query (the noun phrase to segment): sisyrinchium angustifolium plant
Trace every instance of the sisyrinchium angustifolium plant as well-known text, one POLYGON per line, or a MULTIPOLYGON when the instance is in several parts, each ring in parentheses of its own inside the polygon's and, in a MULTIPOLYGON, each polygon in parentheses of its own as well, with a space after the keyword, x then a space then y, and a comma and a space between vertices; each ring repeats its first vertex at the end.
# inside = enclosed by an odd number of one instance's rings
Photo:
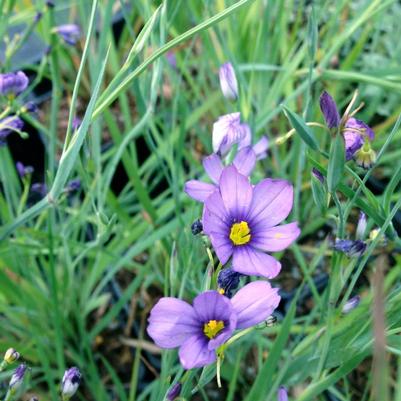
POLYGON ((240 0, 208 1, 128 1, 96 0, 84 2, 15 0, 0 2, 0 274, 0 349, 5 355, 0 374, 0 398, 114 400, 320 400, 401 400, 400 369, 400 240, 400 135, 399 22, 401 7, 395 0, 342 2, 240 0), (18 365, 13 359, 20 352, 24 361, 18 365))

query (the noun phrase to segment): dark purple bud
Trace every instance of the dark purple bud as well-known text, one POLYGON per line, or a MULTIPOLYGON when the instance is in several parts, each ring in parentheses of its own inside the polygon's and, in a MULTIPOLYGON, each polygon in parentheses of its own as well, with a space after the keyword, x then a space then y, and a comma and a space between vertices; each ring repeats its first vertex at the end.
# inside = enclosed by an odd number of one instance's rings
POLYGON ((82 122, 82 120, 80 118, 76 117, 74 117, 72 121, 72 128, 73 130, 77 130, 80 126, 82 122))
POLYGON ((42 17, 43 15, 43 13, 41 12, 37 12, 35 16, 35 20, 34 18, 35 23, 38 23, 42 17))
POLYGON ((24 177, 33 173, 34 169, 32 166, 26 166, 21 162, 17 162, 16 164, 16 168, 20 178, 24 178, 24 177))
POLYGON ((30 101, 31 102, 27 102, 22 108, 22 112, 34 113, 37 112, 38 108, 36 104, 34 102, 30 101))
POLYGON ((358 257, 362 255, 365 251, 367 247, 367 245, 364 241, 360 240, 346 240, 336 239, 334 246, 334 249, 338 251, 342 252, 348 256, 349 257, 358 257))
POLYGON ((78 191, 81 187, 81 180, 79 179, 73 179, 67 184, 66 191, 69 192, 73 192, 78 191))
POLYGON ((356 296, 351 298, 344 304, 342 311, 343 314, 347 314, 357 307, 359 304, 361 299, 359 295, 356 296))
POLYGON ((80 37, 81 33, 80 28, 78 25, 74 24, 64 24, 66 25, 61 25, 57 27, 56 26, 55 32, 57 32, 64 41, 66 43, 72 46, 74 46, 77 42, 80 37))
POLYGON ((44 53, 46 57, 47 56, 51 53, 52 50, 52 46, 47 46, 44 53))
POLYGON ((312 172, 313 176, 319 180, 323 185, 324 182, 324 177, 320 172, 320 171, 315 168, 312 168, 312 172))
POLYGON ((19 71, 14 73, 10 73, 0 74, 0 95, 8 95, 10 94, 17 95, 24 91, 27 87, 29 83, 29 79, 23 71, 19 71))
POLYGON ((219 273, 217 281, 218 287, 218 291, 229 298, 232 296, 232 291, 238 288, 240 280, 241 274, 236 272, 231 268, 223 268, 219 273))
POLYGON ((82 376, 78 368, 74 367, 71 368, 65 371, 62 381, 61 390, 63 400, 69 400, 76 392, 78 388, 82 378, 82 376))
POLYGON ((54 2, 55 1, 49 0, 46 1, 46 6, 49 8, 54 8, 55 5, 54 2))
POLYGON ((278 390, 277 400, 280 401, 288 401, 288 395, 287 391, 285 387, 281 386, 278 390))
POLYGON ((324 90, 320 98, 320 107, 322 112, 328 128, 337 128, 340 123, 340 116, 335 102, 333 98, 324 90))
POLYGON ((0 121, 0 146, 4 146, 6 143, 6 139, 10 133, 14 131, 19 131, 23 129, 24 123, 22 119, 16 116, 8 116, 0 121))
POLYGON ((46 196, 47 192, 47 187, 45 183, 34 183, 31 187, 32 192, 34 192, 42 196, 42 197, 46 196))
POLYGON ((196 235, 202 232, 203 231, 203 227, 202 223, 198 218, 191 226, 191 230, 193 235, 196 235))
POLYGON ((14 391, 16 390, 22 385, 27 368, 26 364, 21 364, 15 369, 14 373, 11 378, 9 385, 9 388, 13 390, 14 391))
POLYGON ((167 394, 167 397, 166 397, 168 401, 173 401, 179 396, 181 392, 182 386, 180 382, 177 382, 170 388, 167 394))

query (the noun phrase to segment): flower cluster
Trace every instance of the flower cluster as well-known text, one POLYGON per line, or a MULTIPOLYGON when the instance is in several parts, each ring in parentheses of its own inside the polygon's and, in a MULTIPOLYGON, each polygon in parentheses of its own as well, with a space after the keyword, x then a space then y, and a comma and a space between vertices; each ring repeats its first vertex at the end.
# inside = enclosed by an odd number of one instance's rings
MULTIPOLYGON (((268 281, 258 280, 245 285, 234 294, 240 284, 240 278, 244 275, 253 275, 271 279, 277 276, 282 268, 280 262, 266 252, 282 251, 294 242, 300 233, 297 222, 279 225, 289 214, 293 205, 293 187, 287 180, 266 178, 257 183, 252 183, 250 177, 257 161, 267 156, 268 140, 264 137, 252 147, 252 134, 248 124, 241 122, 240 112, 235 112, 221 116, 213 126, 213 153, 203 159, 203 167, 211 182, 192 180, 186 182, 184 190, 192 198, 203 203, 202 219, 195 222, 190 229, 195 234, 202 232, 208 237, 220 262, 216 289, 206 291, 195 297, 192 304, 176 298, 166 297, 160 299, 151 310, 147 332, 157 345, 163 348, 179 348, 179 359, 185 369, 197 368, 214 363, 236 330, 248 329, 268 319, 281 301, 277 291, 268 281)), ((220 69, 220 85, 224 96, 230 100, 238 99, 238 84, 232 65, 226 62, 220 69)))

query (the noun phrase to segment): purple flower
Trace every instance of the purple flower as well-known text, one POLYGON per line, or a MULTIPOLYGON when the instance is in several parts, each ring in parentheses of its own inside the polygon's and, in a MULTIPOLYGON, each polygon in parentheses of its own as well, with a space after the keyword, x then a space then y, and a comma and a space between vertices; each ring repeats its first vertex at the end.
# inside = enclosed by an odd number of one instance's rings
MULTIPOLYGON (((242 124, 240 120, 240 115, 239 111, 234 113, 228 114, 219 117, 217 121, 213 125, 213 135, 212 133, 213 150, 215 153, 219 153, 223 155, 227 154, 233 145, 240 142, 250 134, 250 130, 248 124, 242 124)), ((242 146, 246 146, 245 144, 242 146)))
POLYGON ((47 192, 47 187, 45 183, 34 183, 31 187, 31 191, 37 193, 41 196, 43 197, 46 196, 47 192))
POLYGON ((167 394, 167 397, 166 397, 168 401, 173 401, 179 396, 181 392, 182 386, 180 382, 177 382, 170 388, 167 394))
POLYGON ((24 123, 22 119, 16 116, 8 116, 0 121, 0 146, 4 146, 6 142, 6 139, 10 133, 14 131, 19 131, 23 129, 24 123))
POLYGON ((81 187, 81 180, 79 179, 74 179, 70 181, 69 182, 65 188, 66 192, 73 192, 78 191, 81 187))
POLYGON ((80 28, 78 25, 74 24, 64 24, 66 25, 61 25, 55 28, 55 32, 59 34, 60 36, 64 41, 66 43, 72 46, 74 46, 77 42, 80 37, 81 33, 80 28))
POLYGON ((367 245, 364 241, 360 240, 337 239, 336 240, 334 245, 334 249, 341 252, 345 253, 348 257, 357 257, 361 256, 365 252, 367 245))
POLYGON ((324 90, 320 98, 320 107, 327 125, 330 129, 339 127, 340 122, 340 116, 335 102, 333 98, 324 90))
POLYGON ((72 121, 72 128, 73 130, 77 130, 80 126, 82 122, 82 120, 80 118, 76 117, 74 117, 72 121))
POLYGON ((23 71, 19 71, 14 73, 10 73, 0 74, 0 95, 8 95, 10 94, 17 95, 24 91, 27 87, 29 83, 28 78, 23 71))
POLYGON ((168 51, 165 56, 167 60, 167 61, 172 68, 176 68, 177 66, 177 62, 176 57, 174 52, 170 51, 168 51))
POLYGON ((13 391, 15 391, 22 385, 27 368, 26 364, 21 364, 15 369, 14 373, 11 378, 9 385, 9 388, 13 391))
POLYGON ((235 330, 248 328, 264 321, 278 305, 280 300, 277 289, 272 288, 268 282, 262 281, 255 281, 242 288, 231 300, 215 291, 206 291, 196 297, 191 305, 179 299, 169 297, 161 298, 151 311, 147 332, 160 348, 174 348, 179 347, 179 358, 182 366, 186 369, 201 367, 211 364, 216 360, 216 350, 229 339, 235 330))
POLYGON ((367 225, 367 220, 366 215, 365 213, 361 211, 359 215, 358 224, 357 223, 356 234, 356 238, 359 239, 363 239, 363 237, 364 237, 367 225))
POLYGON ((312 172, 313 176, 317 179, 323 184, 324 182, 324 176, 322 175, 318 169, 314 168, 312 168, 312 172))
POLYGON ((22 112, 27 113, 33 113, 37 112, 38 108, 36 104, 34 102, 30 101, 31 102, 27 102, 22 108, 22 112))
POLYGON ((277 401, 288 401, 288 395, 287 391, 285 387, 281 386, 278 391, 277 401))
POLYGON ((82 376, 78 368, 76 367, 72 367, 65 371, 62 381, 61 388, 62 397, 63 401, 65 400, 69 400, 76 392, 78 388, 82 378, 82 376))
POLYGON ((17 162, 16 164, 16 168, 20 178, 24 178, 24 177, 33 173, 34 169, 32 166, 26 166, 21 162, 17 162))
POLYGON ((218 286, 218 290, 221 294, 226 295, 230 299, 232 295, 232 291, 238 288, 240 281, 241 274, 236 272, 230 268, 224 268, 219 272, 217 282, 218 286))
POLYGON ((225 98, 229 100, 236 100, 238 97, 238 84, 235 73, 234 69, 231 63, 227 62, 222 65, 219 70, 220 87, 225 98))
POLYGON ((210 238, 211 242, 220 261, 224 265, 232 256, 232 266, 234 270, 242 274, 263 276, 269 278, 277 277, 282 265, 274 258, 263 252, 277 252, 286 248, 299 236, 300 231, 296 222, 278 226, 290 213, 293 203, 293 186, 285 180, 265 179, 253 187, 246 176, 239 173, 235 166, 228 166, 222 171, 219 182, 219 190, 214 191, 207 199, 204 206, 202 222, 204 231, 210 238))
POLYGON ((269 147, 269 141, 267 137, 266 136, 262 136, 259 141, 255 144, 254 144, 252 148, 256 155, 257 160, 261 160, 267 157, 267 151, 269 147))
MULTIPOLYGON (((212 180, 213 184, 212 184, 197 180, 190 180, 185 183, 184 191, 192 198, 201 202, 205 202, 208 197, 214 192, 216 191, 224 167, 220 158, 217 154, 213 154, 203 159, 203 165, 206 172, 210 179, 212 180)), ((234 158, 233 164, 241 174, 248 176, 253 169, 256 161, 256 156, 251 147, 247 147, 240 150, 234 158)))
POLYGON ((357 296, 350 298, 344 305, 342 309, 342 313, 344 314, 348 314, 349 313, 359 305, 361 297, 358 295, 357 296))

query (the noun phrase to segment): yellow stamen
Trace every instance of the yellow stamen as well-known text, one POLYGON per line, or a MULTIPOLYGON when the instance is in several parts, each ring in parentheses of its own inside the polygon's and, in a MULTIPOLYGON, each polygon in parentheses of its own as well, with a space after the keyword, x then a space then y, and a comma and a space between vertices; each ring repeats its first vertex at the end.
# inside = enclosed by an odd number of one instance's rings
POLYGON ((224 329, 224 322, 222 321, 210 320, 209 322, 204 324, 203 333, 210 339, 211 339, 215 338, 220 331, 224 329))
POLYGON ((225 291, 223 288, 219 288, 218 291, 221 295, 224 295, 225 291))
POLYGON ((242 221, 239 223, 234 223, 231 228, 230 237, 230 238, 234 245, 243 245, 249 242, 251 238, 250 231, 250 229, 246 221, 242 221))

